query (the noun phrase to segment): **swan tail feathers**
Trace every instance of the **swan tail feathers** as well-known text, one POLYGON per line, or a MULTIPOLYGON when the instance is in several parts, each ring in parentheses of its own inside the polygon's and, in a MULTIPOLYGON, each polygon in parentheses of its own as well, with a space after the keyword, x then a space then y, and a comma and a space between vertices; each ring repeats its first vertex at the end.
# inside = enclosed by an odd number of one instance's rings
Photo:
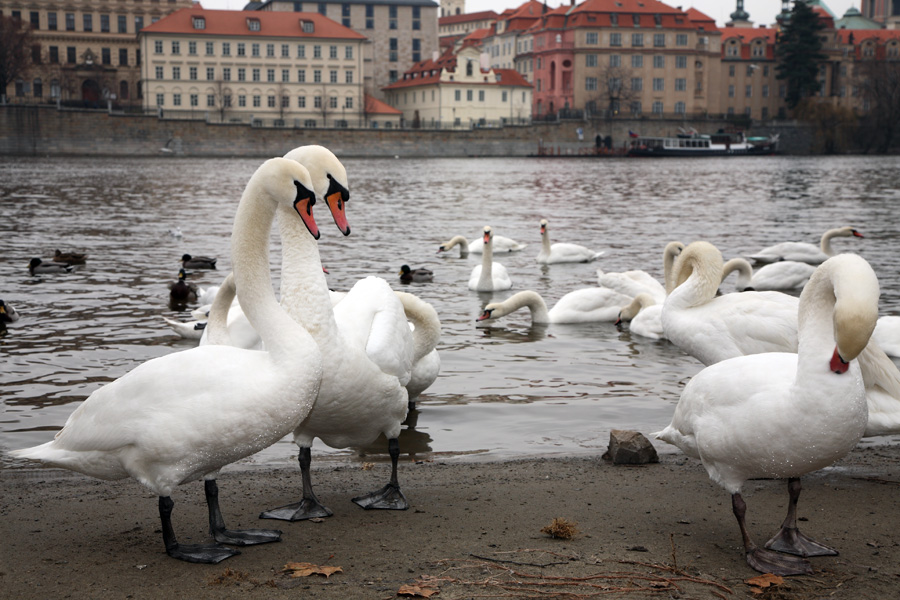
POLYGON ((693 435, 686 435, 671 425, 662 430, 650 434, 652 437, 676 446, 686 454, 695 458, 699 458, 699 451, 697 450, 696 441, 693 435))
POLYGON ((605 251, 599 251, 601 252, 596 252, 591 256, 590 260, 595 260, 601 257, 605 254, 605 251))

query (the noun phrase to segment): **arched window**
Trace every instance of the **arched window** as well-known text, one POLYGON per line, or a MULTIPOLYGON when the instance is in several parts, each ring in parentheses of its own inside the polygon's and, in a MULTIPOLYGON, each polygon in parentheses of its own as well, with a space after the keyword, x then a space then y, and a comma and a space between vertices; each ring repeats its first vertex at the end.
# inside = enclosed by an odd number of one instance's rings
POLYGON ((50 83, 50 98, 60 98, 60 87, 59 80, 53 78, 50 83))
POLYGON ((125 100, 129 99, 129 86, 127 81, 121 80, 119 86, 119 100, 125 100))
POLYGON ((473 64, 471 60, 467 61, 466 68, 466 75, 469 77, 473 76, 473 64))
POLYGON ((551 61, 550 66, 550 71, 549 90, 555 90, 556 76, 556 66, 555 61, 551 61))
POLYGON ((41 98, 43 95, 43 86, 41 78, 35 78, 33 81, 33 86, 32 91, 34 98, 41 98))

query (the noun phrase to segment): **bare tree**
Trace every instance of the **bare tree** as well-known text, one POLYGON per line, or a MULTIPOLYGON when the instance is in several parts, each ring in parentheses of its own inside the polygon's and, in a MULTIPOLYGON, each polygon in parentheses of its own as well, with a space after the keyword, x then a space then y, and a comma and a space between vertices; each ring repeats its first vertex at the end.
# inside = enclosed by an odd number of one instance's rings
POLYGON ((597 84, 597 90, 588 98, 587 105, 591 120, 598 120, 611 121, 624 111, 630 111, 630 104, 640 96, 640 91, 632 89, 632 70, 618 66, 607 66, 600 69, 597 84))
POLYGON ((884 60, 869 60, 860 65, 857 74, 859 91, 864 103, 865 116, 862 120, 862 134, 867 150, 873 146, 878 153, 885 153, 895 144, 900 133, 900 62, 884 60))
POLYGON ((34 43, 31 27, 17 18, 0 15, 0 102, 6 103, 6 87, 18 79, 23 79, 28 76, 33 64, 32 58, 34 43))

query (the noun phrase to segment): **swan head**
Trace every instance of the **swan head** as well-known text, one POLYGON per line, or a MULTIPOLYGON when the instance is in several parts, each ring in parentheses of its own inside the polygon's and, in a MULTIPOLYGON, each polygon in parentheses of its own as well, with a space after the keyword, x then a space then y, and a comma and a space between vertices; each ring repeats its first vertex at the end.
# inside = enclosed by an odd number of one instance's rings
POLYGON ((268 160, 260 166, 250 180, 255 181, 265 194, 279 203, 285 203, 292 206, 314 239, 319 240, 320 233, 313 214, 313 207, 316 202, 316 196, 310 173, 305 166, 294 160, 277 157, 268 160))
POLYGON ((350 230, 345 211, 349 196, 348 181, 345 167, 329 149, 319 145, 309 145, 296 148, 287 153, 284 158, 296 161, 305 167, 309 172, 315 194, 317 198, 325 202, 331 212, 336 225, 345 236, 350 234, 350 230))
POLYGON ((541 219, 540 224, 540 231, 541 235, 544 235, 547 231, 548 223, 547 219, 541 219))
POLYGON ((656 303, 652 296, 648 293, 642 292, 635 296, 631 302, 620 310, 615 324, 618 325, 625 321, 632 321, 639 313, 643 309, 653 305, 656 303))
POLYGON ((493 234, 491 226, 485 226, 483 232, 483 241, 485 245, 489 244, 492 240, 493 234))
POLYGON ((857 230, 851 226, 846 226, 833 230, 833 235, 837 237, 856 237, 863 238, 864 236, 857 230))
POLYGON ((713 244, 705 241, 695 241, 686 246, 678 257, 674 268, 673 289, 681 285, 696 271, 703 277, 710 279, 709 284, 717 290, 721 281, 723 266, 723 261, 721 253, 713 244))

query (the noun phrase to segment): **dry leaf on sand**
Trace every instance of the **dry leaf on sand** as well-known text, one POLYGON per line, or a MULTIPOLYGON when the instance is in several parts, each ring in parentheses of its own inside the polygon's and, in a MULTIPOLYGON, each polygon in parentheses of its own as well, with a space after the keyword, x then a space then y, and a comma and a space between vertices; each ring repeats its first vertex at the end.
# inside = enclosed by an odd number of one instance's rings
POLYGON ((402 585, 398 591, 398 595, 402 596, 406 596, 430 598, 432 596, 439 593, 438 589, 417 585, 402 585))
POLYGON ((762 590, 771 586, 777 586, 783 584, 785 580, 781 577, 773 574, 768 573, 745 580, 745 582, 752 587, 751 592, 756 593, 762 593, 762 590))
POLYGON ((292 571, 291 578, 304 577, 318 574, 328 577, 332 574, 342 572, 342 568, 338 566, 329 566, 315 565, 311 563, 299 562, 294 562, 285 564, 284 572, 292 571))

